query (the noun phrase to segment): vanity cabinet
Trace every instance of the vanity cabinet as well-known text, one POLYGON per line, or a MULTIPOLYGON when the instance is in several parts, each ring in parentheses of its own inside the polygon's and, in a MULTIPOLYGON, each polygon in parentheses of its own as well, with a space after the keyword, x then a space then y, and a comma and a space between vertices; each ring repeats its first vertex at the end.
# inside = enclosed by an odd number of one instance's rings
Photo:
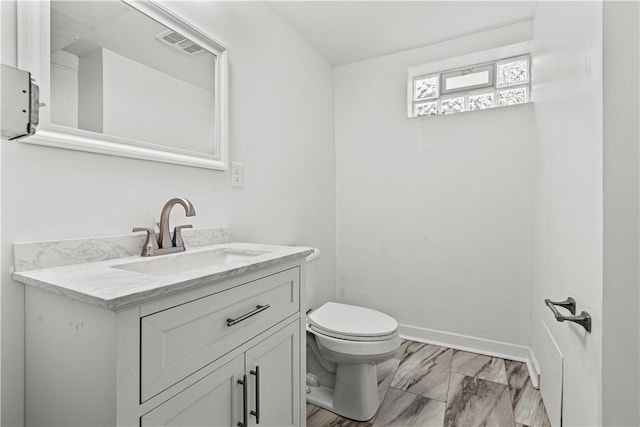
POLYGON ((297 320, 262 341, 148 413, 141 417, 141 426, 236 426, 239 421, 248 426, 260 424, 271 426, 291 426, 300 424, 300 408, 285 396, 300 396, 300 375, 298 362, 294 356, 299 350, 299 321, 297 320))
POLYGON ((303 297, 304 258, 300 257, 286 262, 168 295, 162 295, 115 312, 31 286, 26 286, 26 425, 103 426, 252 426, 258 424, 272 426, 305 425, 303 387, 305 363, 303 297))
POLYGON ((141 401, 145 401, 226 353, 233 348, 273 326, 299 311, 299 270, 295 268, 279 272, 233 288, 184 303, 180 299, 146 307, 144 311, 157 311, 141 317, 141 401))

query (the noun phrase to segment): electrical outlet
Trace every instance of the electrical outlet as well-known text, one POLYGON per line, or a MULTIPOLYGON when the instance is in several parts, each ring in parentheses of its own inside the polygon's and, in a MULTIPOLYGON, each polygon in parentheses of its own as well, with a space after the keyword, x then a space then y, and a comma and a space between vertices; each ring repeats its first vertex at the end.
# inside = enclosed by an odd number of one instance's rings
POLYGON ((242 163, 231 162, 231 187, 239 187, 237 188, 243 187, 244 183, 244 168, 242 163))

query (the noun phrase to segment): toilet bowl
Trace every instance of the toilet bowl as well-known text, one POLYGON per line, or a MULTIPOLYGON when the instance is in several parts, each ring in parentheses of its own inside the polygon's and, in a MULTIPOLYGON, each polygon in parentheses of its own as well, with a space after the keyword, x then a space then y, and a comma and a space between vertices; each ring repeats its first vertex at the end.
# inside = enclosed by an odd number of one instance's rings
MULTIPOLYGON (((376 368, 376 364, 393 358, 400 344, 397 321, 384 313, 363 307, 332 302, 328 302, 307 314, 307 401, 344 417, 360 421, 370 420, 377 411, 380 404, 376 368)), ((315 283, 314 269, 307 267, 307 295, 313 295, 313 287, 315 283)), ((306 259, 310 264, 318 258, 318 252, 314 252, 306 259)))

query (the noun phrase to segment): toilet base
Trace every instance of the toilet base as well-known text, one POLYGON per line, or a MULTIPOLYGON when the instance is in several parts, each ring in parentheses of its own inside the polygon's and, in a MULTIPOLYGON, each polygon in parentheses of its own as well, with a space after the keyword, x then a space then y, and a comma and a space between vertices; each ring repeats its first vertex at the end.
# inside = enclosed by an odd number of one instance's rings
POLYGON ((376 413, 380 404, 378 392, 376 366, 372 363, 364 364, 337 364, 335 390, 323 386, 311 388, 311 392, 307 394, 307 402, 323 408, 347 418, 359 421, 366 421, 372 418, 376 413))
POLYGON ((307 386, 307 391, 306 398, 307 402, 314 405, 330 411, 335 413, 335 409, 333 407, 333 389, 328 388, 324 386, 318 386, 320 387, 310 389, 307 386))

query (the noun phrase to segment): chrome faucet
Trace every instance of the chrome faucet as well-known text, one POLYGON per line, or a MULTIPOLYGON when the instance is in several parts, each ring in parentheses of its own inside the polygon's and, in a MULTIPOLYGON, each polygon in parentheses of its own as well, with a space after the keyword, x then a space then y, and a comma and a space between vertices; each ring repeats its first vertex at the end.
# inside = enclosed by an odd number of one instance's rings
POLYGON ((172 239, 169 229, 169 218, 171 210, 175 204, 180 204, 184 207, 187 217, 195 216, 195 210, 190 201, 185 198, 171 198, 164 206, 162 210, 159 224, 159 235, 157 241, 154 228, 137 227, 133 229, 133 232, 144 231, 148 232, 141 256, 152 256, 185 251, 184 242, 180 231, 185 228, 192 228, 192 225, 187 225, 175 226, 172 239))

